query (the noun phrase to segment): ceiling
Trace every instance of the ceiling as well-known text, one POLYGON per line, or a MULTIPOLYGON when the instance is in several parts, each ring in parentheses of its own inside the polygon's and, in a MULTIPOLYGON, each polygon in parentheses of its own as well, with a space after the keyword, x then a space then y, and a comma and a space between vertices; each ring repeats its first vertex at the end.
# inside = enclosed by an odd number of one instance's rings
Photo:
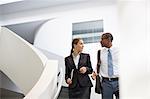
POLYGON ((15 2, 24 1, 22 0, 0 0, 0 5, 7 4, 15 2))
POLYGON ((36 21, 23 23, 10 25, 4 26, 6 27, 21 37, 27 41, 32 44, 34 43, 34 39, 37 31, 39 28, 39 27, 43 26, 41 25, 48 21, 50 20, 39 20, 41 21, 36 21))
MULTIPOLYGON (((40 26, 46 22, 48 21, 46 20, 37 20, 30 22, 22 22, 22 21, 14 24, 15 21, 9 23, 9 19, 10 21, 12 20, 19 17, 23 17, 24 19, 24 13, 29 12, 34 13, 35 10, 36 12, 37 10, 38 14, 42 14, 40 10, 50 9, 53 11, 57 11, 62 10, 64 11, 74 9, 80 9, 93 7, 98 6, 110 5, 116 3, 117 0, 22 0, 24 1, 12 2, 13 3, 0 4, 0 22, 3 22, 1 23, 0 24, 1 26, 5 26, 16 33, 17 34, 32 44, 33 44, 35 35, 36 35, 36 31, 40 26), (13 15, 14 13, 14 17, 13 15), (56 10, 57 9, 59 10, 56 10)), ((0 1, 1 3, 1 0, 0 1)))
POLYGON ((25 0, 23 1, 15 2, 7 4, 0 5, 1 12, 0 13, 2 14, 15 13, 13 12, 26 11, 32 9, 36 9, 50 7, 56 6, 65 5, 71 4, 85 2, 90 0, 25 0))
POLYGON ((16 13, 18 12, 27 11, 39 9, 43 8, 52 7, 64 6, 69 5, 79 4, 86 3, 96 3, 94 2, 98 3, 97 2, 101 5, 106 4, 113 3, 117 0, 24 0, 22 1, 9 3, 0 5, 0 13, 1 15, 6 14, 16 13))

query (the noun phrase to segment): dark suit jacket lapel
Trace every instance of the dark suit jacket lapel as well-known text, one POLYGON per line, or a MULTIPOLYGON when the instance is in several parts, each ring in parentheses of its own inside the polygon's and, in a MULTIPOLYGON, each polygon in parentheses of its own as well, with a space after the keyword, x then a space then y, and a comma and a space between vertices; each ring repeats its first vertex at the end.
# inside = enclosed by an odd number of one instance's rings
POLYGON ((73 60, 73 56, 71 54, 69 59, 72 65, 70 65, 74 67, 70 67, 74 69, 76 68, 75 64, 73 60))
POLYGON ((83 60, 83 56, 81 52, 78 65, 78 69, 81 68, 82 64, 81 66, 83 60))

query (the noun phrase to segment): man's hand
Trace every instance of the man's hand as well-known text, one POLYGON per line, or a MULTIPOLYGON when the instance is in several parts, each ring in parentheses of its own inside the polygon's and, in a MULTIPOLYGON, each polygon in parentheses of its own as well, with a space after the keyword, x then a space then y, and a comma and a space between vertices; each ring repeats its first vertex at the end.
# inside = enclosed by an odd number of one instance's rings
POLYGON ((93 74, 91 76, 93 80, 95 80, 97 75, 95 71, 91 73, 93 74))

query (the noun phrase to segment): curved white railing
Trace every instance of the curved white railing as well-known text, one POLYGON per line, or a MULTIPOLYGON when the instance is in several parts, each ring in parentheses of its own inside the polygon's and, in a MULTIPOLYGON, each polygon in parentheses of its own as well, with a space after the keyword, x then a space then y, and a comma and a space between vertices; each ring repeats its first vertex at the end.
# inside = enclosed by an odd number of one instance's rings
POLYGON ((61 87, 62 83, 62 79, 63 75, 62 74, 62 70, 60 70, 60 78, 58 86, 57 87, 57 82, 58 76, 57 78, 58 70, 58 64, 56 60, 48 60, 46 56, 43 54, 37 49, 27 42, 17 35, 11 31, 4 27, 1 27, 0 38, 0 55, 4 57, 0 57, 0 69, 17 85, 25 96, 24 99, 55 99, 58 97, 61 87))
POLYGON ((26 96, 24 99, 57 99, 61 89, 63 78, 62 80, 63 76, 62 69, 61 67, 59 73, 60 78, 59 81, 57 79, 58 77, 58 73, 54 71, 57 71, 58 70, 57 68, 58 64, 57 61, 55 61, 49 60, 44 70, 42 75, 41 76, 41 77, 37 83, 33 88, 26 96), (50 67, 53 66, 53 68, 50 67), (57 84, 57 80, 58 82, 57 84))
POLYGON ((63 65, 64 67, 64 58, 63 57, 58 55, 45 50, 37 47, 34 47, 40 50, 43 54, 47 56, 48 59, 53 60, 58 60, 58 69, 57 82, 57 90, 53 98, 53 99, 57 99, 61 90, 62 85, 63 87, 64 74, 63 67, 64 69, 63 65))
POLYGON ((53 99, 57 99, 61 90, 62 85, 63 81, 63 68, 61 67, 59 67, 59 76, 58 74, 59 78, 57 82, 58 86, 57 84, 57 90, 55 94, 53 99))
POLYGON ((0 55, 4 57, 0 57, 0 69, 16 84, 25 95, 28 93, 38 80, 40 78, 42 71, 43 73, 45 62, 46 64, 47 58, 30 44, 20 37, 8 29, 4 27, 1 27, 0 40, 0 55))
POLYGON ((39 80, 29 93, 26 95, 24 99, 53 99, 54 96, 56 92, 57 88, 57 72, 56 72, 58 69, 58 62, 53 60, 48 60, 44 70, 39 80))

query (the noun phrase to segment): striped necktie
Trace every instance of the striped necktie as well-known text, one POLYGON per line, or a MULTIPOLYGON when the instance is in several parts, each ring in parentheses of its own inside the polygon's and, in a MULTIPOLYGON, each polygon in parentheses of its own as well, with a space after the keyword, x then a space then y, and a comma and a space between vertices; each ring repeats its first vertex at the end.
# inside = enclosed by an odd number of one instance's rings
POLYGON ((112 59, 112 55, 110 51, 110 49, 108 49, 108 76, 111 77, 112 77, 113 73, 113 66, 112 59))

